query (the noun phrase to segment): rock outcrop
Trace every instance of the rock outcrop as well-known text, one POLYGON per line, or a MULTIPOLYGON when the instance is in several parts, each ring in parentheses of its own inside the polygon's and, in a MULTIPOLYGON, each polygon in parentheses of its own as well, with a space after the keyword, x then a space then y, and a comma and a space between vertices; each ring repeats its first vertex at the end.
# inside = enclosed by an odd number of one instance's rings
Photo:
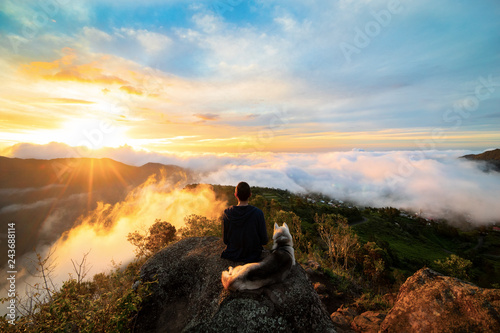
POLYGON ((341 307, 335 312, 331 313, 331 319, 336 327, 338 333, 353 333, 357 332, 370 333, 375 333, 379 332, 381 323, 382 323, 386 315, 382 313, 372 311, 368 311, 364 312, 359 315, 351 308, 345 308, 341 307))
POLYGON ((451 277, 445 276, 426 268, 420 270, 407 280, 401 287, 395 304, 380 326, 381 332, 500 332, 500 289, 484 289, 451 277))
POLYGON ((353 329, 357 332, 376 333, 379 331, 379 328, 385 317, 384 314, 371 311, 367 311, 358 316, 355 317, 351 325, 353 329))
POLYGON ((336 327, 337 333, 351 333, 356 332, 352 329, 351 324, 357 315, 357 313, 354 309, 350 308, 345 308, 342 306, 336 310, 338 311, 332 313, 330 317, 336 327))
POLYGON ((160 251, 141 268, 141 278, 143 282, 155 282, 150 285, 152 293, 143 303, 133 327, 133 332, 310 332, 335 332, 333 324, 301 266, 296 264, 284 282, 259 289, 255 291, 229 292, 223 289, 220 279, 221 273, 234 263, 219 257, 224 245, 220 239, 215 237, 189 238, 178 242, 160 251))

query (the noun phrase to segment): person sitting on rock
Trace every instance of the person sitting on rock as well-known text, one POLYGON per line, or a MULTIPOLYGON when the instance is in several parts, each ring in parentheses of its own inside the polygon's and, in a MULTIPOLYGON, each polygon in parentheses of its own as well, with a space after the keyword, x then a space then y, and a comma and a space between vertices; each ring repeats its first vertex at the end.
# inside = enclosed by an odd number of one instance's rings
POLYGON ((222 252, 221 257, 227 259, 234 261, 247 263, 260 261, 263 249, 263 245, 267 245, 268 239, 264 215, 262 211, 256 207, 248 204, 251 193, 250 186, 245 182, 240 182, 236 187, 234 194, 238 201, 238 205, 229 207, 224 211, 223 218, 223 242, 227 245, 226 249, 222 252))

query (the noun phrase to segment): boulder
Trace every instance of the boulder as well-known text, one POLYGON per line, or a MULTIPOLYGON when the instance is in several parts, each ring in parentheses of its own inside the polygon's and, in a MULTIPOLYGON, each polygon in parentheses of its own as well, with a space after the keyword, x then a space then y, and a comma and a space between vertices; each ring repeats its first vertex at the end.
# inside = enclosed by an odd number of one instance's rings
POLYGON ((458 279, 446 276, 427 268, 423 268, 410 277, 400 288, 395 304, 380 326, 381 332, 500 332, 500 289, 484 289, 458 279))
POLYGON ((385 315, 381 313, 371 311, 367 311, 358 316, 355 317, 351 325, 353 329, 357 332, 371 333, 375 333, 379 332, 379 328, 385 317, 385 315))
POLYGON ((221 239, 216 237, 184 239, 163 249, 146 262, 141 269, 141 283, 150 282, 151 294, 144 300, 132 328, 134 332, 320 332, 335 332, 333 324, 305 272, 300 265, 295 265, 284 282, 272 285, 253 291, 230 292, 223 289, 220 278, 222 272, 230 266, 236 266, 234 262, 220 258, 220 254, 225 247, 221 239))
POLYGON ((338 332, 355 332, 351 328, 351 324, 354 319, 357 315, 357 312, 352 308, 347 308, 342 306, 336 310, 338 311, 331 313, 330 317, 336 328, 338 332))
POLYGON ((330 318, 337 328, 348 329, 350 328, 352 319, 351 320, 345 316, 338 312, 335 312, 331 314, 330 318))

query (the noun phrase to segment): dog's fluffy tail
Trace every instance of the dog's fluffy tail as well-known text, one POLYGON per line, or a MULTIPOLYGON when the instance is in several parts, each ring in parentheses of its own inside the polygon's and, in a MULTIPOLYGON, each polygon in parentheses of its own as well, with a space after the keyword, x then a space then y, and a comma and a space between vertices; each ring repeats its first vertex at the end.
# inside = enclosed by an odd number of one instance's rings
POLYGON ((232 275, 232 272, 233 268, 231 267, 230 266, 228 271, 223 271, 221 276, 221 280, 223 285, 225 289, 229 290, 235 278, 236 277, 232 275))

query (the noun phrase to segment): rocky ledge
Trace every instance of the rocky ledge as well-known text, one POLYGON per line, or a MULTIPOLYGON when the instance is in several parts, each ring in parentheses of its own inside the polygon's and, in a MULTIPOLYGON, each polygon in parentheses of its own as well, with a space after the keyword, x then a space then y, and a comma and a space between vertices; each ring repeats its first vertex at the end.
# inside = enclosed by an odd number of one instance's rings
POLYGON ((384 332, 500 332, 500 289, 485 289, 452 277, 445 276, 430 269, 425 268, 420 270, 411 277, 401 286, 395 305, 387 315, 379 328, 384 332))
POLYGON ((366 333, 389 332, 393 333, 420 332, 437 332, 441 333, 450 332, 500 332, 500 289, 485 289, 452 277, 446 276, 427 268, 423 268, 410 277, 401 287, 394 305, 388 313, 379 313, 370 311, 359 314, 353 309, 341 307, 330 316, 336 326, 339 333, 347 333, 362 332, 366 333))
POLYGON ((141 269, 141 282, 151 282, 151 294, 143 303, 133 327, 133 332, 289 332, 335 332, 333 324, 304 270, 296 264, 284 282, 266 287, 250 292, 229 292, 223 289, 220 278, 222 272, 236 263, 220 258, 224 245, 219 237, 189 238, 171 245, 154 255, 141 269))

